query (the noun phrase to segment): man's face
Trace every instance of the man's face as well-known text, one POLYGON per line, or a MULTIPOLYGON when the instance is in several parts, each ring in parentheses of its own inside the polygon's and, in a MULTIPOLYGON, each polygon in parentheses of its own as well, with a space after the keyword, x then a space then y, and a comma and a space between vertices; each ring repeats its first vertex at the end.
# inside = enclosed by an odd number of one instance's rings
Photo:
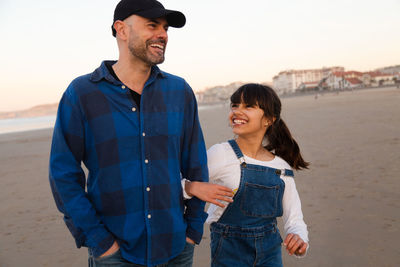
POLYGON ((130 27, 129 32, 128 47, 131 53, 135 58, 139 59, 150 66, 162 63, 165 58, 164 56, 168 40, 168 36, 167 32, 168 28, 168 24, 165 18, 149 19, 134 15, 133 15, 128 18, 126 22, 130 27))

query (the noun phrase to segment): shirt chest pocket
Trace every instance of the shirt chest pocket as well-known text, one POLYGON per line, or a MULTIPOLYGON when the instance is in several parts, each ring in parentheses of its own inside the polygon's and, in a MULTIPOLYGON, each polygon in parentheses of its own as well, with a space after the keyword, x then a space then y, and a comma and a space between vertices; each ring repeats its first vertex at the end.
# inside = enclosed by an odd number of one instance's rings
POLYGON ((243 194, 241 198, 240 208, 243 214, 247 216, 268 218, 273 217, 277 217, 278 210, 280 203, 278 203, 279 197, 279 191, 280 187, 279 185, 269 186, 250 183, 246 182, 244 186, 243 194))

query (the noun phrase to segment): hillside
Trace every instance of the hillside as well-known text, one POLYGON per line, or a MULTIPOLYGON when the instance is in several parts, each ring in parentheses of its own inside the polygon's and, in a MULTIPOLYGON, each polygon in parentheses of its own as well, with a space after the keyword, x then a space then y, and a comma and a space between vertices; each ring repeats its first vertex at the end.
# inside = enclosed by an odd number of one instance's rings
POLYGON ((55 115, 57 111, 58 103, 53 103, 55 104, 47 104, 35 106, 31 108, 24 110, 15 111, 7 112, 0 112, 0 119, 4 119, 21 118, 33 117, 48 116, 55 115))

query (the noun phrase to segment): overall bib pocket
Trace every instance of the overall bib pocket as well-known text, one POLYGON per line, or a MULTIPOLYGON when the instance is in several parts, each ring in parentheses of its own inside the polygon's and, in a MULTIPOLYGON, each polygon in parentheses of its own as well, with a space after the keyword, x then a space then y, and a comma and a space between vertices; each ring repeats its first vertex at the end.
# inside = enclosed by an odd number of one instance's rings
POLYGON ((260 217, 268 218, 277 216, 277 212, 279 191, 279 185, 271 186, 250 183, 246 182, 244 185, 244 189, 243 194, 241 199, 240 208, 243 214, 247 216, 260 217))

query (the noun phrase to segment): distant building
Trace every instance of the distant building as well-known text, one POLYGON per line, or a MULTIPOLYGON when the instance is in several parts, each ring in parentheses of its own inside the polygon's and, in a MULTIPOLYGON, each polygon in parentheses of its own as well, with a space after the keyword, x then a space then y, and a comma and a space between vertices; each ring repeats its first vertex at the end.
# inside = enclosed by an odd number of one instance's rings
POLYGON ((357 78, 345 78, 345 82, 344 84, 345 88, 356 89, 354 88, 359 88, 363 87, 363 84, 361 80, 357 78))
POLYGON ((363 77, 363 73, 362 72, 352 71, 348 71, 346 72, 343 71, 339 72, 333 72, 329 74, 326 80, 328 90, 329 89, 334 90, 345 89, 354 88, 358 88, 363 86, 362 77, 363 77))
POLYGON ((299 70, 289 70, 281 72, 273 78, 273 86, 275 90, 276 90, 278 94, 293 93, 297 90, 300 90, 300 85, 304 86, 308 83, 312 83, 317 81, 320 82, 327 77, 330 73, 335 72, 344 72, 344 67, 330 67, 328 68, 317 69, 299 70))
POLYGON ((210 103, 223 102, 227 102, 234 91, 236 91, 239 87, 243 85, 245 83, 239 82, 233 82, 233 83, 223 86, 217 86, 209 88, 206 88, 205 90, 198 92, 195 93, 196 98, 199 103, 210 103))
POLYGON ((400 72, 396 74, 394 78, 394 81, 397 88, 400 88, 400 72))
POLYGON ((339 89, 343 88, 343 82, 344 78, 342 74, 345 72, 331 72, 328 77, 326 82, 327 82, 329 90, 330 89, 339 89))
POLYGON ((399 73, 391 74, 385 73, 374 71, 376 72, 367 72, 363 74, 362 79, 363 82, 365 86, 373 86, 373 87, 385 85, 393 85, 395 84, 397 79, 396 76, 399 73))
POLYGON ((395 74, 400 73, 400 65, 395 65, 397 66, 391 66, 385 67, 378 69, 374 70, 377 72, 388 74, 395 74))
POLYGON ((354 78, 361 79, 363 74, 362 72, 354 71, 347 71, 343 73, 345 78, 354 78))
POLYGON ((317 90, 319 89, 320 81, 314 81, 312 82, 305 82, 301 83, 297 89, 298 90, 305 92, 306 91, 310 91, 317 90))

